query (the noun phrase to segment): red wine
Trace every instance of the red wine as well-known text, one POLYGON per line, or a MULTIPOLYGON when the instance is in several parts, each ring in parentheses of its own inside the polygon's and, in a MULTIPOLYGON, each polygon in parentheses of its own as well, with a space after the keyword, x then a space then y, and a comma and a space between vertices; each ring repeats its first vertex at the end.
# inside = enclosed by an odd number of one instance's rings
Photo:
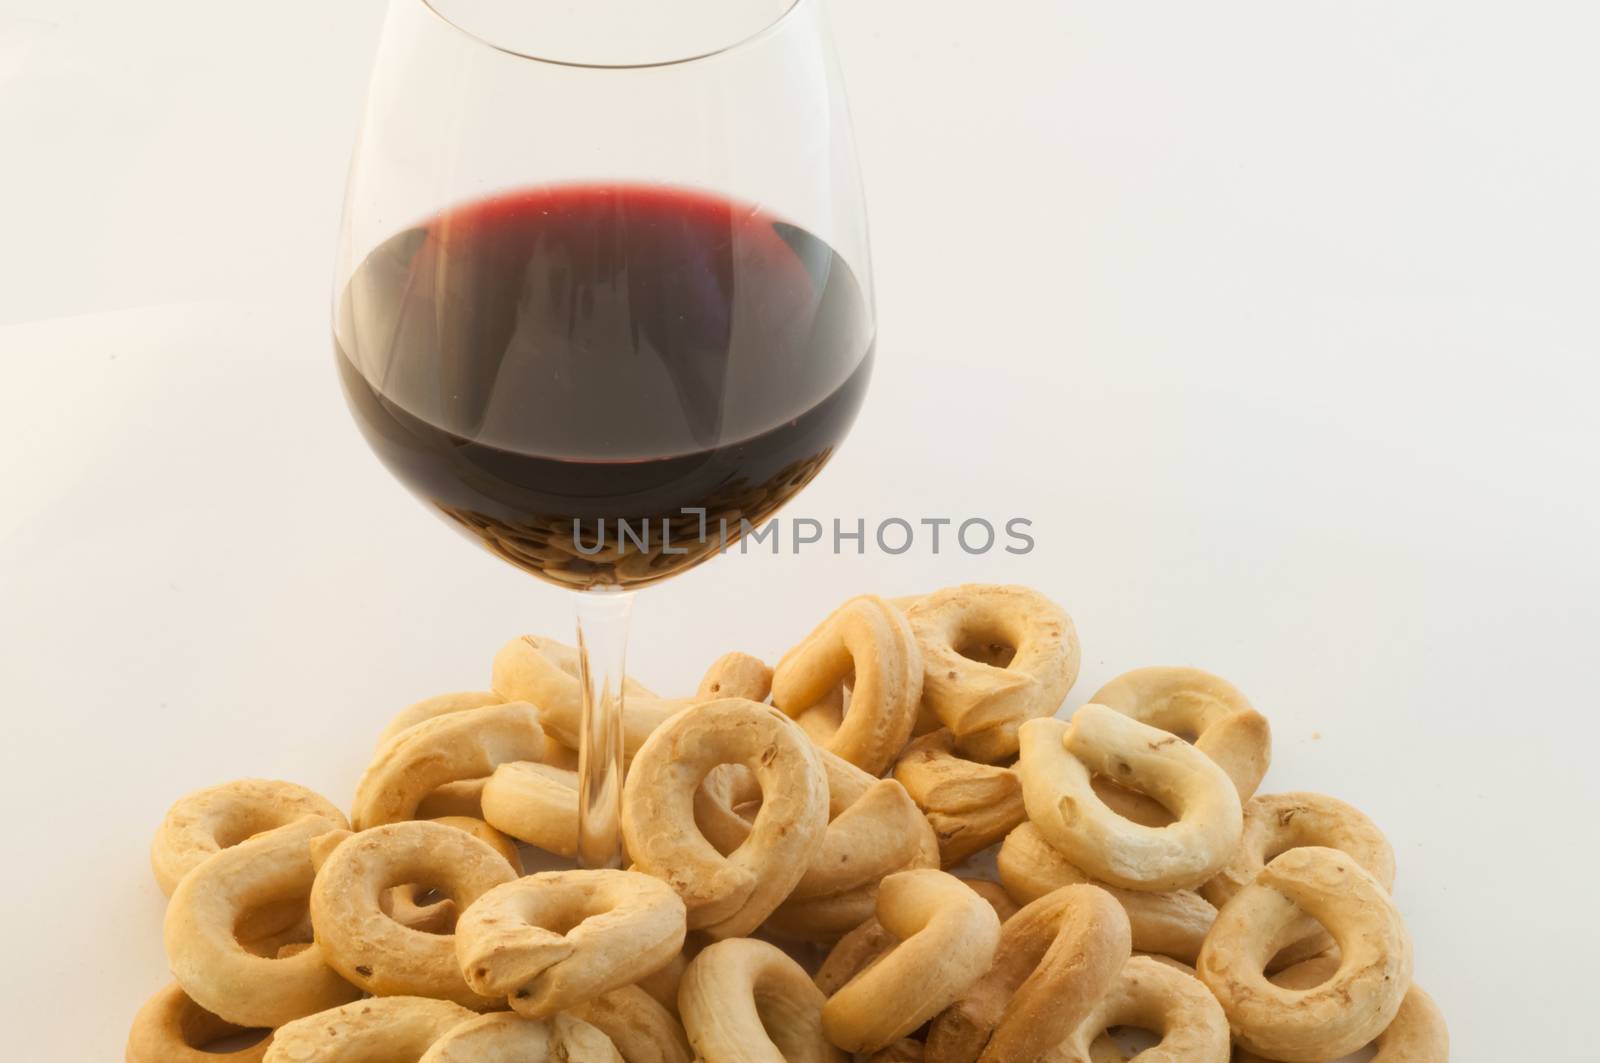
POLYGON ((398 478, 455 524, 518 566, 565 585, 640 585, 674 574, 714 554, 722 542, 765 520, 818 472, 845 437, 860 407, 870 374, 874 338, 868 297, 844 260, 823 239, 756 208, 703 193, 638 185, 580 185, 518 191, 450 210, 379 245, 354 272, 336 310, 335 345, 347 397, 368 442, 398 478))

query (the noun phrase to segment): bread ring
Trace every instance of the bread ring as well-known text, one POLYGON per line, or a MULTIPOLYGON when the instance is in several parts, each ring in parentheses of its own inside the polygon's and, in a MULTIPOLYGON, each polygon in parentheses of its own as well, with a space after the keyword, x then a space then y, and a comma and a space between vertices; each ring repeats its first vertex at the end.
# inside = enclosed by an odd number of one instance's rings
POLYGON ((1055 714, 1079 673, 1080 651, 1074 624, 1061 608, 1037 592, 1019 586, 965 585, 941 590, 917 600, 906 613, 922 651, 925 665, 924 701, 960 741, 987 731, 982 748, 968 753, 996 760, 1016 752, 1015 729, 1026 720, 1055 714))
POLYGON ((683 947, 686 932, 684 903, 667 883, 645 874, 619 870, 574 870, 542 873, 509 882, 487 892, 464 912, 456 928, 455 955, 468 985, 485 998, 509 998, 513 1011, 530 1018, 543 1018, 626 985, 666 965, 683 947))
MULTIPOLYGON (((872 917, 881 880, 867 883, 844 892, 811 899, 789 900, 778 907, 763 928, 779 937, 794 941, 830 943, 872 917)), ((925 819, 919 818, 917 829, 920 839, 916 855, 905 865, 894 872, 939 868, 939 855, 936 837, 925 819)))
POLYGON ((709 945, 689 966, 681 985, 679 1009, 692 1048, 704 1063, 847 1063, 847 1056, 829 1043, 822 1032, 821 1011, 826 999, 795 960, 771 944, 751 939, 733 939, 709 945))
POLYGON ((644 990, 659 1003, 675 1014, 678 1006, 677 1000, 683 974, 692 958, 689 945, 686 941, 686 949, 675 956, 665 965, 640 979, 634 984, 644 990))
POLYGON ((1052 846, 1096 879, 1125 888, 1155 891, 1191 888, 1204 883, 1227 863, 1237 849, 1243 830, 1242 806, 1231 780, 1209 757, 1176 737, 1104 707, 1088 703, 1077 711, 1069 725, 1053 719, 1032 720, 1021 727, 1021 758, 1018 765, 1028 817, 1052 846), (1179 816, 1176 822, 1164 828, 1147 828, 1115 814, 1092 790, 1091 775, 1096 771, 1133 786, 1160 801, 1179 816))
POLYGON ((922 1063, 925 1059, 924 1044, 907 1037, 869 1056, 868 1063, 922 1063))
POLYGON ((412 819, 426 796, 447 783, 488 777, 504 762, 539 759, 546 743, 537 712, 531 704, 515 702, 454 713, 429 720, 402 731, 381 748, 358 785, 352 821, 357 831, 412 819))
POLYGON ((577 855, 579 801, 577 773, 534 762, 512 762, 500 765, 485 785, 482 796, 483 817, 497 829, 548 852, 570 858, 577 855))
POLYGON ((745 935, 762 923, 798 883, 822 842, 828 816, 828 779, 814 748, 794 723, 779 712, 747 700, 727 699, 696 705, 681 712, 652 734, 635 758, 625 784, 621 823, 627 848, 638 869, 667 881, 686 902, 689 928, 705 930, 713 939, 745 935), (724 763, 742 763, 756 775, 765 796, 748 839, 726 858, 702 835, 694 819, 695 793, 711 769, 724 763))
MULTIPOLYGON (((413 819, 436 819, 455 816, 483 819, 482 796, 488 777, 472 779, 465 779, 443 784, 425 796, 417 806, 413 819)), ((546 750, 555 745, 547 738, 546 750)))
POLYGON ((1240 1046, 1268 1058, 1293 1063, 1317 1063, 1342 1057, 1368 1044, 1393 1021, 1412 979, 1412 955, 1410 937, 1384 886, 1347 854, 1329 848, 1303 847, 1277 857, 1222 908, 1202 950, 1198 966, 1199 975, 1223 1006, 1240 1046), (1270 984, 1263 972, 1274 952, 1306 913, 1320 921, 1339 945, 1342 963, 1330 979, 1311 990, 1296 991, 1270 984))
POLYGON ((712 664, 702 679, 696 694, 696 701, 708 701, 734 697, 764 703, 771 694, 773 670, 758 658, 739 652, 730 652, 712 664))
POLYGON ((932 1063, 1034 1063, 1073 1032, 1111 988, 1131 953, 1131 929, 1123 909, 1109 893, 1091 885, 1066 886, 1028 905, 1003 926, 995 964, 964 995, 935 1019, 928 1035, 926 1057, 932 1063))
POLYGON ((954 753, 954 736, 945 728, 912 742, 896 762, 893 773, 927 817, 939 841, 942 867, 952 867, 1001 840, 1026 818, 1020 780, 1012 770, 964 760, 954 753))
MULTIPOLYGON (((178 800, 168 811, 150 846, 152 870, 163 893, 170 898, 181 879, 211 855, 252 837, 292 823, 307 815, 319 816, 342 828, 349 826, 342 812, 327 799, 297 784, 273 780, 243 779, 194 792, 178 800)), ((270 933, 283 928, 275 927, 263 932, 270 933)))
POLYGON ((263 1040, 249 1047, 223 1053, 216 1053, 205 1050, 214 1042, 251 1032, 246 1029, 224 1021, 196 1004, 177 983, 172 983, 148 1000, 140 1009, 133 1022, 126 1048, 125 1063, 261 1063, 268 1049, 271 1034, 266 1032, 263 1040))
POLYGON ((779 661, 772 678, 773 705, 790 717, 797 717, 850 681, 850 706, 839 727, 822 746, 876 776, 886 769, 910 738, 922 694, 923 658, 904 614, 876 596, 862 596, 845 603, 779 661))
MULTIPOLYGON (((432 890, 414 883, 386 890, 381 896, 380 905, 384 913, 403 926, 435 934, 452 933, 460 910, 450 897, 431 897, 432 890)), ((523 865, 519 849, 513 840, 478 818, 463 816, 446 816, 432 821, 463 830, 488 844, 504 857, 518 876, 523 875, 523 865)))
POLYGON ((512 867, 495 848, 464 831, 423 820, 384 825, 346 838, 321 862, 311 893, 311 911, 317 939, 331 965, 352 982, 379 996, 429 996, 483 1011, 495 1003, 470 991, 457 966, 454 935, 425 933, 402 926, 381 911, 381 894, 394 886, 418 884, 441 891, 462 911, 488 891, 517 877, 512 867))
POLYGON ((826 997, 830 997, 880 957, 894 947, 898 940, 872 916, 845 934, 833 945, 816 972, 813 981, 826 997))
POLYGON ((693 1057, 682 1026, 670 1011, 637 986, 630 986, 610 992, 572 1009, 571 1014, 598 1028, 608 1036, 627 1063, 692 1063, 693 1057))
POLYGON ((1190 739, 1199 750, 1213 759, 1233 779, 1242 802, 1254 795, 1268 769, 1271 758, 1271 732, 1268 720, 1255 710, 1237 689, 1221 678, 1198 669, 1186 667, 1147 667, 1124 673, 1103 686, 1089 701, 1114 709, 1148 725, 1190 739))
MULTIPOLYGON (((577 648, 549 639, 528 635, 509 641, 497 653, 493 663, 492 689, 507 700, 526 701, 538 707, 541 724, 563 745, 574 750, 581 745, 582 687, 579 677, 579 652, 577 648)), ((632 679, 623 680, 623 736, 625 755, 631 759, 656 727, 691 702, 680 699, 663 699, 632 679)), ((510 758, 536 760, 537 756, 510 758)))
POLYGON ((181 879, 167 910, 163 929, 168 959, 175 978, 197 1005, 228 1022, 247 1028, 272 1027, 353 1000, 360 992, 331 969, 321 948, 316 945, 285 959, 253 955, 235 936, 242 915, 271 903, 302 899, 312 890, 313 868, 307 843, 319 835, 338 829, 334 822, 315 816, 309 816, 216 853, 181 879))
POLYGON ((441 716, 505 703, 507 699, 491 691, 469 691, 438 695, 413 703, 395 716, 380 735, 377 746, 380 750, 390 739, 413 726, 441 716))
POLYGON ((547 1020, 534 1020, 512 1014, 500 1013, 470 1019, 454 1027, 433 1043, 418 1063, 589 1063, 623 1063, 623 1059, 607 1036, 594 1026, 566 1014, 556 1015, 547 1020))
POLYGON ((263 1063, 390 1063, 394 1061, 419 1059, 435 1042, 456 1027, 476 1017, 473 1012, 447 1001, 398 996, 363 1000, 296 1020, 277 1031, 263 1063))
MULTIPOLYGON (((1414 983, 1405 996, 1393 1022, 1372 1042, 1377 1051, 1370 1063, 1448 1063, 1449 1035, 1443 1016, 1430 996, 1414 983)), ((1293 990, 1309 990, 1323 984, 1336 974, 1340 965, 1338 954, 1327 954, 1285 969, 1269 979, 1274 985, 1293 990)), ((1244 1049, 1235 1049, 1232 1063, 1273 1063, 1244 1049)))
POLYGON ((822 1008, 823 1026, 830 1042, 849 1051, 872 1053, 908 1035, 965 993, 988 970, 1000 940, 1000 923, 991 906, 959 880, 941 871, 917 870, 891 875, 880 884, 876 919, 899 943, 837 990, 822 1008))
MULTIPOLYGON (((1392 890, 1395 873, 1394 851, 1383 834, 1371 820, 1354 807, 1326 795, 1300 792, 1257 796, 1245 804, 1243 840, 1228 864, 1200 889, 1200 893, 1219 908, 1253 880, 1265 866, 1267 859, 1297 847, 1318 846, 1344 851, 1369 872, 1388 890, 1392 890)), ((1286 932, 1286 940, 1294 943, 1289 955, 1314 956, 1332 947, 1332 939, 1309 917, 1304 918, 1297 932, 1286 932)))
MULTIPOLYGON (((1122 904, 1129 917, 1135 949, 1193 963, 1197 959, 1206 936, 1216 918, 1217 910, 1194 891, 1148 892, 1105 887, 1122 904)), ((1034 826, 1025 822, 1006 837, 997 857, 998 871, 1008 894, 1018 903, 1030 903, 1065 885, 1089 883, 1093 880, 1050 846, 1034 826)))
POLYGON ((1108 1028, 1131 1025, 1161 1035, 1161 1041, 1135 1058, 1178 1063, 1229 1063, 1231 1048, 1227 1016, 1203 984, 1177 967, 1151 958, 1136 956, 1128 960, 1112 988, 1071 1036, 1043 1057, 1049 1063, 1086 1063, 1102 1057, 1095 1045, 1108 1028))
POLYGON ((988 880, 957 876, 972 889, 990 903, 1003 925, 1020 910, 1018 905, 1013 901, 1000 883, 988 880))

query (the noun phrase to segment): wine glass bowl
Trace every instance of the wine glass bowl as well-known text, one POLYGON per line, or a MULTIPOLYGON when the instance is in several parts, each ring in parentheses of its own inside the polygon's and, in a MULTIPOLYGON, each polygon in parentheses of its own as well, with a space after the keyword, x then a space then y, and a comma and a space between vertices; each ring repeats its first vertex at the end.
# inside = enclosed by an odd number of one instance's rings
MULTIPOLYGON (((376 455, 429 508, 512 564, 549 582, 581 590, 628 591, 675 575, 711 557, 764 521, 816 476, 842 443, 862 403, 873 363, 875 325, 866 222, 845 96, 819 0, 697 0, 652 6, 626 0, 392 0, 374 69, 363 130, 352 164, 335 278, 334 337, 339 372, 352 413, 376 455)), ((586 720, 580 763, 584 863, 615 862, 621 755, 618 728, 627 606, 578 596, 586 720)))

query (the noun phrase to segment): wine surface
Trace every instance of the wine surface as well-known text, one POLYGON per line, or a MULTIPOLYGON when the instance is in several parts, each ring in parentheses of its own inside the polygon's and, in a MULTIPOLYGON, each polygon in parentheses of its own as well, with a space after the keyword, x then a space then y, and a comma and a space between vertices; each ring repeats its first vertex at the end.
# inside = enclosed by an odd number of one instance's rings
POLYGON ((336 308, 336 356, 349 403, 372 449, 407 486, 462 529, 520 567, 561 584, 640 586, 688 568, 737 538, 743 520, 757 526, 809 481, 833 454, 857 416, 870 374, 874 339, 867 297, 845 261, 819 237, 757 209, 703 193, 641 185, 584 185, 529 189, 456 208, 383 242, 354 272, 336 308))

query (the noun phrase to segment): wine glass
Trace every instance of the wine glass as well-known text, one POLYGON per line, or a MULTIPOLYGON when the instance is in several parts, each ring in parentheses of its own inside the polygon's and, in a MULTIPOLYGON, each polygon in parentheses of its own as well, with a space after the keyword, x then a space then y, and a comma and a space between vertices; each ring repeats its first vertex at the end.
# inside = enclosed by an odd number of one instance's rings
POLYGON ((334 328, 337 363, 349 405, 369 444, 392 473, 453 526, 526 572, 576 591, 582 715, 579 863, 596 868, 619 864, 624 658, 632 592, 711 558, 774 512, 817 474, 850 430, 872 369, 875 326, 866 223, 845 95, 819 0, 584 0, 391 0, 349 183, 335 282, 334 328))

